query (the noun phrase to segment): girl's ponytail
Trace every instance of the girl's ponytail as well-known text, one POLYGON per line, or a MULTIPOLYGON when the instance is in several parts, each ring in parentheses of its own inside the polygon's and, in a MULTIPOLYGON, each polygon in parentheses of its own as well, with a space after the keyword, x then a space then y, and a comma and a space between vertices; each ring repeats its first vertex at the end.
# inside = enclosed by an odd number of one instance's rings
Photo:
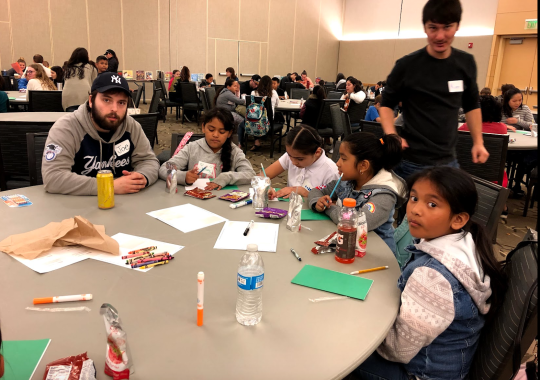
POLYGON ((486 322, 489 323, 495 313, 502 304, 507 287, 506 277, 501 269, 501 263, 496 260, 493 251, 493 247, 483 227, 477 223, 469 219, 469 223, 464 228, 465 232, 470 232, 473 238, 476 248, 479 261, 485 275, 490 276, 490 285, 492 292, 490 299, 490 309, 486 317, 486 322))
POLYGON ((390 171, 397 165, 401 162, 402 156, 402 147, 401 138, 396 134, 385 135, 381 138, 382 149, 384 150, 382 166, 385 170, 390 171))

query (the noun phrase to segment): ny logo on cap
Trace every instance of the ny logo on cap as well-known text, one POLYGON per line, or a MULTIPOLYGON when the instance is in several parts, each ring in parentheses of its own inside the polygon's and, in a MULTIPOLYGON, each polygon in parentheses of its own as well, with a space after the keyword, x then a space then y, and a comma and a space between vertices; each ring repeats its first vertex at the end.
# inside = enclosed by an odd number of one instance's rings
POLYGON ((111 82, 116 82, 117 84, 121 84, 121 78, 118 76, 117 75, 113 75, 112 77, 111 75, 111 82))

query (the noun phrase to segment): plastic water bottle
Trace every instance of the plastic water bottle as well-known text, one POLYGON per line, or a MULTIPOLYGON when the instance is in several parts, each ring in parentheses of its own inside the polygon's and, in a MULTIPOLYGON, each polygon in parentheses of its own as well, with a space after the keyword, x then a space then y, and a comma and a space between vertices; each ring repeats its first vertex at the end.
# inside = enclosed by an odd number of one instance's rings
POLYGON ((258 252, 258 246, 255 244, 248 244, 247 251, 241 258, 238 269, 237 280, 238 294, 236 308, 236 319, 240 324, 248 326, 254 325, 260 322, 262 315, 262 296, 264 277, 264 264, 262 258, 258 252))
POLYGON ((337 237, 337 243, 335 256, 335 260, 341 263, 348 264, 353 263, 355 259, 355 254, 358 220, 358 213, 355 208, 356 204, 356 200, 349 198, 345 198, 343 201, 343 206, 341 207, 338 226, 337 237))

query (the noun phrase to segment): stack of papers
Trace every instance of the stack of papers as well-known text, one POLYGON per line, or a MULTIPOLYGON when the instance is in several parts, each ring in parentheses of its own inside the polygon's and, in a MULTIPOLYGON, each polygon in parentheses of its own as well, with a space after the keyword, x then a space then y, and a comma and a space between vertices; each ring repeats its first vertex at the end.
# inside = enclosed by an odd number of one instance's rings
POLYGON ((182 205, 146 213, 148 215, 157 219, 185 233, 196 230, 227 221, 227 219, 199 207, 189 204, 182 205))
POLYGON ((172 255, 185 247, 131 235, 119 233, 111 237, 120 244, 120 255, 114 255, 94 249, 82 246, 74 246, 54 247, 36 258, 32 260, 24 258, 18 255, 9 255, 31 269, 39 273, 45 273, 68 266, 87 259, 92 259, 120 266, 129 269, 146 272, 153 268, 142 269, 133 268, 125 264, 126 260, 121 258, 129 252, 135 250, 152 246, 157 246, 160 252, 167 251, 172 255))

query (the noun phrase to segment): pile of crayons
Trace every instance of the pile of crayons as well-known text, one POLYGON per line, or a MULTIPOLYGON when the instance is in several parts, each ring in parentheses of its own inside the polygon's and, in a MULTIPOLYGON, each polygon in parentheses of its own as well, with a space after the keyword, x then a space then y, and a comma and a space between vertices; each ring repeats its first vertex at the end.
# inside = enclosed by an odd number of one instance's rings
POLYGON ((171 260, 175 258, 167 252, 163 252, 159 253, 151 252, 157 250, 157 245, 149 247, 128 252, 128 255, 122 257, 122 259, 126 259, 126 265, 131 265, 131 268, 146 269, 151 268, 155 266, 167 264, 171 260))

